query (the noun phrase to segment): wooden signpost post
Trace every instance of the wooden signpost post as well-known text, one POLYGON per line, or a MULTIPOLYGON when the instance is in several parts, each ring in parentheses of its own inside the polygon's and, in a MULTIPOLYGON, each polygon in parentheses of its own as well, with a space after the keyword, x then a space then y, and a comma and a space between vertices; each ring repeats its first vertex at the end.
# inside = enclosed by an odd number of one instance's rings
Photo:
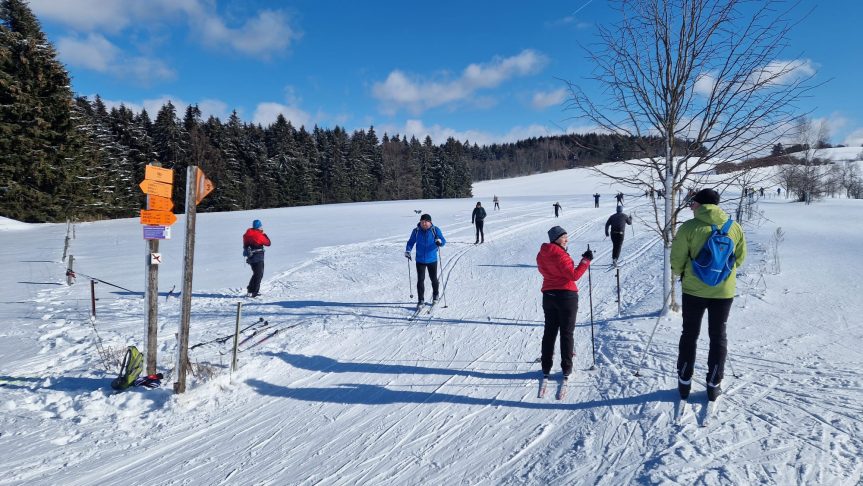
POLYGON ((159 239, 170 239, 170 226, 176 222, 176 217, 171 211, 173 204, 171 197, 173 188, 173 170, 160 167, 158 163, 146 166, 145 171, 145 179, 139 186, 148 197, 147 202, 147 209, 141 211, 140 221, 143 225, 143 235, 146 242, 145 272, 146 278, 145 310, 147 325, 147 354, 146 371, 148 375, 156 373, 157 358, 158 284, 158 265, 154 261, 160 261, 161 257, 155 260, 153 255, 159 255, 159 239))
POLYGON ((188 166, 187 170, 186 201, 185 207, 186 215, 186 225, 184 251, 184 261, 183 284, 181 306, 181 319, 178 337, 179 341, 179 356, 177 380, 173 385, 175 393, 183 393, 186 388, 186 379, 188 360, 188 352, 190 317, 192 288, 194 253, 196 214, 196 205, 213 190, 214 185, 197 166, 188 166))

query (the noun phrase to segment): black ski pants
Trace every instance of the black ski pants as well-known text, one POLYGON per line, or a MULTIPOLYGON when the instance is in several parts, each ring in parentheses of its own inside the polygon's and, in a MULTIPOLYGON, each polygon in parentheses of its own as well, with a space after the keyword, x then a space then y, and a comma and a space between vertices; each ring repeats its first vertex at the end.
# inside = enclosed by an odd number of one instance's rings
POLYGON ((541 358, 541 363, 543 374, 549 374, 553 364, 555 342, 559 332, 560 336, 561 368, 564 376, 568 376, 572 373, 574 350, 574 333, 578 304, 578 293, 574 291, 562 290, 552 290, 543 292, 543 299, 542 303, 545 319, 544 332, 542 341, 541 358))
POLYGON ((260 283, 261 283, 264 271, 264 261, 258 261, 260 262, 250 263, 253 273, 251 278, 247 287, 247 292, 254 294, 258 294, 260 290, 260 283))
POLYGON ((612 259, 616 260, 619 258, 625 234, 622 232, 613 231, 609 234, 613 245, 612 254, 612 259))
POLYGON ((418 302, 424 302, 424 293, 425 287, 424 285, 426 269, 428 269, 430 279, 432 284, 433 294, 433 298, 439 296, 439 282, 437 272, 437 262, 425 263, 416 262, 417 278, 417 286, 418 302))
POLYGON ((703 314, 706 310, 708 314, 708 326, 709 342, 707 383, 718 384, 723 380, 727 352, 726 324, 734 298, 720 299, 703 298, 683 293, 682 298, 682 313, 683 321, 682 332, 679 344, 679 352, 677 364, 678 375, 683 381, 691 380, 696 354, 697 341, 700 331, 703 314))
POLYGON ((477 220, 475 221, 476 231, 476 242, 484 242, 484 220, 477 220))

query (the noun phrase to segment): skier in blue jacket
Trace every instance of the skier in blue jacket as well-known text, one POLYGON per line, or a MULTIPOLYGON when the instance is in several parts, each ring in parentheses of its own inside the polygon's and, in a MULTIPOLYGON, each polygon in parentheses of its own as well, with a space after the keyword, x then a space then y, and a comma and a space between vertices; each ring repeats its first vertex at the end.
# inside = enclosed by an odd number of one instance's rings
POLYGON ((418 297, 418 305, 422 305, 424 301, 424 288, 425 273, 427 268, 432 283, 433 295, 433 303, 439 299, 439 284, 437 272, 438 256, 438 248, 445 245, 446 241, 440 229, 432 224, 432 220, 430 214, 423 214, 419 222, 412 232, 406 246, 405 257, 411 260, 411 250, 416 246, 417 291, 418 297))

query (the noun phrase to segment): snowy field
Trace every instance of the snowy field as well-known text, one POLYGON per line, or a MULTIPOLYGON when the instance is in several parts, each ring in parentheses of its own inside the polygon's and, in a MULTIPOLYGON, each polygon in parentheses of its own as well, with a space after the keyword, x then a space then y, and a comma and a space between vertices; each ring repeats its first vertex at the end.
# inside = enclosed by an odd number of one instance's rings
MULTIPOLYGON (((161 389, 114 392, 96 349, 97 331, 105 347, 144 346, 143 290, 145 246, 137 219, 77 224, 69 252, 75 257, 78 282, 67 287, 61 258, 67 225, 28 225, 0 219, 0 261, 4 267, 0 311, 0 484, 275 484, 435 484, 827 484, 854 485, 863 482, 863 324, 862 200, 829 199, 806 206, 775 198, 759 200, 754 218, 744 224, 750 248, 728 324, 729 356, 718 419, 701 428, 705 406, 706 328, 701 337, 689 419, 679 426, 671 423, 677 394, 674 370, 681 318, 661 319, 639 378, 633 376, 656 320, 661 298, 661 244, 642 220, 649 215, 645 198, 627 195, 626 210, 637 216, 623 246, 619 313, 615 273, 609 270, 611 245, 602 232, 618 189, 580 169, 474 185, 476 199, 366 203, 199 215, 190 344, 206 342, 233 332, 236 302, 243 302, 243 326, 265 319, 270 325, 246 346, 279 329, 270 339, 241 353, 239 370, 230 377, 228 344, 199 346, 189 352, 193 362, 213 365, 219 374, 207 380, 190 377, 188 393, 175 397, 167 377, 161 389), (536 399, 543 314, 535 256, 549 228, 557 223, 570 232, 570 254, 579 255, 588 245, 597 250, 591 274, 581 279, 574 381, 565 400, 536 399), (401 253, 418 216, 415 209, 430 213, 449 241, 443 249, 444 301, 431 312, 411 321, 415 273, 401 253), (241 235, 256 217, 271 237, 261 298, 240 298, 250 273, 241 256, 241 235), (470 215, 477 199, 487 208, 486 243, 475 247, 470 215), (88 275, 125 289, 97 283, 97 318, 91 321, 88 275), (785 234, 776 268, 770 241, 779 227, 785 234), (590 295, 592 295, 596 369, 592 371, 590 295), (553 202, 564 206, 560 219, 553 218, 553 202), (590 195, 597 190, 603 195, 597 210, 590 195), (501 211, 492 211, 493 194, 501 198, 501 211)), ((160 270, 159 367, 167 376, 173 367, 181 301, 166 291, 181 284, 183 217, 178 218, 173 240, 161 243, 165 264, 160 270)))

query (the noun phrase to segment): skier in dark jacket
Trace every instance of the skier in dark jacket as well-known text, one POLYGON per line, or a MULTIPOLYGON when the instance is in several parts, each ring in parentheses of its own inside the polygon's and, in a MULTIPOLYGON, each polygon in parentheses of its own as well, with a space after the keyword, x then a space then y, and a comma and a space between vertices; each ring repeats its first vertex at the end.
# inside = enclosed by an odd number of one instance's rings
POLYGON ((610 235, 613 245, 612 258, 612 264, 616 266, 620 253, 625 234, 626 226, 632 224, 631 216, 625 214, 621 205, 616 206, 616 213, 609 217, 605 225, 605 234, 607 238, 610 235), (611 231, 609 235, 609 228, 611 231))
POLYGON ((262 224, 260 220, 254 220, 251 228, 248 229, 243 236, 244 256, 246 256, 246 262, 251 266, 253 273, 247 287, 248 296, 253 297, 258 297, 260 290, 260 284, 263 276, 264 266, 264 246, 270 246, 271 242, 269 238, 264 232, 262 228, 262 224))
POLYGON ((594 254, 589 250, 585 251, 577 267, 567 252, 568 236, 565 230, 559 226, 554 226, 548 231, 549 243, 543 243, 536 258, 538 270, 543 275, 542 293, 545 324, 542 342, 541 364, 543 374, 547 379, 553 364, 554 346, 560 331, 561 366, 565 380, 572 373, 574 350, 574 331, 578 305, 578 289, 575 282, 587 271, 594 254))
POLYGON ((618 192, 615 196, 616 201, 618 206, 622 206, 623 205, 624 195, 622 192, 618 192))
POLYGON ((476 239, 475 244, 484 243, 484 218, 486 217, 486 213, 485 209, 481 207, 481 203, 477 202, 475 208, 472 213, 472 224, 475 224, 476 228, 476 239))
POLYGON ((432 283, 433 297, 433 303, 439 299, 439 284, 437 272, 438 260, 438 249, 447 243, 440 229, 432 224, 432 220, 430 214, 423 214, 419 222, 412 232, 406 246, 405 257, 410 260, 412 248, 416 245, 416 259, 418 306, 424 304, 424 282, 427 269, 432 283))
POLYGON ((560 202, 555 202, 553 206, 554 210, 554 213, 556 218, 559 217, 559 212, 562 208, 562 206, 558 203, 560 202))
POLYGON ((599 203, 600 195, 599 193, 595 193, 594 195, 593 193, 594 203, 594 207, 597 208, 599 207, 599 203))

